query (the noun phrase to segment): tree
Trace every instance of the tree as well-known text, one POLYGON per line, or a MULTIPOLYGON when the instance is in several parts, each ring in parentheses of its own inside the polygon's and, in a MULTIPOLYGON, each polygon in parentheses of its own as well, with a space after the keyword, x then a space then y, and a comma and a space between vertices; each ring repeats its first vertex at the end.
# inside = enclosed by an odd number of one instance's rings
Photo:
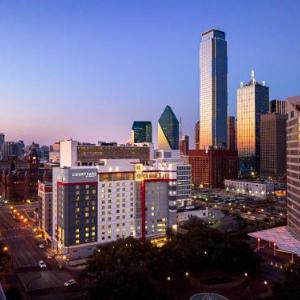
POLYGON ((300 263, 296 262, 295 264, 291 264, 287 269, 285 272, 285 278, 283 282, 274 284, 273 289, 273 295, 275 299, 282 299, 289 300, 300 299, 300 263))

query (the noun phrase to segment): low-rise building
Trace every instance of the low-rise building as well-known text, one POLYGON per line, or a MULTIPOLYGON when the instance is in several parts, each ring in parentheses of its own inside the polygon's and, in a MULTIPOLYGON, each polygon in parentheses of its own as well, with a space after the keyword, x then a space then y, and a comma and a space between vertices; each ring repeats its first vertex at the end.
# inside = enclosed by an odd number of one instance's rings
POLYGON ((269 181, 262 181, 264 182, 256 181, 232 180, 225 180, 225 189, 229 192, 233 192, 239 194, 243 194, 264 199, 269 196, 273 194, 274 190, 274 183, 269 181))
POLYGON ((206 220, 209 216, 208 207, 189 206, 184 206, 186 207, 182 207, 177 210, 177 223, 179 224, 187 221, 191 218, 195 217, 206 220))

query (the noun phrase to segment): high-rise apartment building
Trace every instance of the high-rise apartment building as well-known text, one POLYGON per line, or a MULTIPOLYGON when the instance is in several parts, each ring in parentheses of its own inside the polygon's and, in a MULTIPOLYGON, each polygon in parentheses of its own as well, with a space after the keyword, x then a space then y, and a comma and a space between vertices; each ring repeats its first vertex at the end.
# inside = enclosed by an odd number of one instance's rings
POLYGON ((287 99, 287 113, 288 117, 287 122, 287 225, 290 232, 299 240, 300 238, 300 146, 299 135, 300 113, 300 95, 295 97, 291 97, 287 99))
POLYGON ((210 146, 225 147, 227 140, 227 104, 228 100, 227 83, 227 44, 224 32, 213 29, 206 32, 202 33, 202 39, 200 45, 200 149, 207 148, 210 146))
POLYGON ((131 143, 152 143, 152 125, 150 121, 134 121, 132 126, 131 133, 131 143))
POLYGON ((227 119, 227 149, 230 150, 236 150, 236 121, 234 116, 228 116, 227 119))
POLYGON ((179 124, 178 120, 171 107, 167 105, 165 109, 159 119, 158 124, 158 149, 165 150, 178 150, 179 148, 179 124))
POLYGON ((241 173, 247 174, 248 172, 259 171, 260 141, 260 116, 267 113, 269 108, 269 89, 264 82, 262 83, 257 82, 254 76, 254 70, 251 73, 251 80, 246 84, 241 84, 237 91, 237 148, 239 155, 241 173))
POLYGON ((280 100, 274 99, 269 102, 269 113, 276 113, 285 115, 287 112, 287 102, 284 100, 280 100))
POLYGON ((194 128, 195 132, 195 149, 199 149, 200 128, 200 121, 197 121, 195 124, 195 130, 194 128))
POLYGON ((260 128, 260 171, 261 177, 271 177, 275 179, 282 179, 286 173, 286 114, 271 113, 261 115, 260 128))

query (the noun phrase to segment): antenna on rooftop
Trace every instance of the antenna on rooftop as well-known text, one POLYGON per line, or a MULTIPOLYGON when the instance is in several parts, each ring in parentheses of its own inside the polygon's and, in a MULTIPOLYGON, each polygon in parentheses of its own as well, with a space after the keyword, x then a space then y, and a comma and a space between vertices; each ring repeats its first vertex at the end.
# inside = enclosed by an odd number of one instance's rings
POLYGON ((254 70, 251 70, 251 81, 253 82, 257 81, 255 79, 255 74, 254 70))

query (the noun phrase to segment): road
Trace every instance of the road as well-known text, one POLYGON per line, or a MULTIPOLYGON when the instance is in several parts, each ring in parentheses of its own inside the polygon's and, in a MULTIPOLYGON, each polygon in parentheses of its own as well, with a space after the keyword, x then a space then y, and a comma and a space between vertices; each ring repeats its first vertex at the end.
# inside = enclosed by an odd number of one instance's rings
MULTIPOLYGON (((66 270, 60 270, 56 259, 47 259, 49 248, 41 249, 38 247, 39 241, 35 238, 35 234, 29 224, 25 224, 16 220, 12 216, 11 210, 9 206, 0 206, 0 240, 8 247, 8 251, 12 259, 12 271, 7 277, 5 281, 8 285, 17 286, 22 289, 23 293, 29 296, 33 299, 39 299, 47 295, 50 299, 58 296, 66 298, 75 299, 80 295, 80 299, 86 299, 86 291, 80 286, 69 288, 64 287, 64 282, 73 278, 73 274, 66 270), (41 270, 38 263, 41 259, 47 264, 47 270, 41 270)), ((30 203, 25 205, 14 206, 18 211, 23 214, 36 207, 30 203)))

